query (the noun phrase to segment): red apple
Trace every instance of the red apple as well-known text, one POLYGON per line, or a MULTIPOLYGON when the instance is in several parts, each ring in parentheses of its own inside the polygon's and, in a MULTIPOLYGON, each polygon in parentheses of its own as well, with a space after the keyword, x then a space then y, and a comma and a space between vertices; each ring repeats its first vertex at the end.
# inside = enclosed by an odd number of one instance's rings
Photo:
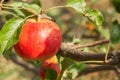
MULTIPOLYGON (((42 63, 40 70, 40 75, 42 79, 43 80, 47 79, 46 78, 46 69, 50 69, 55 71, 57 74, 56 80, 58 80, 58 79, 60 75, 60 69, 56 55, 52 57, 51 58, 44 61, 42 63)), ((55 76, 54 74, 53 76, 55 76)))
POLYGON ((35 20, 37 19, 30 19, 26 20, 26 23, 24 24, 20 33, 18 42, 15 46, 14 44, 14 48, 18 55, 25 59, 30 60, 44 60, 49 58, 55 55, 59 49, 61 44, 62 37, 60 29, 58 25, 53 21, 49 19, 42 18, 38 21, 35 20))

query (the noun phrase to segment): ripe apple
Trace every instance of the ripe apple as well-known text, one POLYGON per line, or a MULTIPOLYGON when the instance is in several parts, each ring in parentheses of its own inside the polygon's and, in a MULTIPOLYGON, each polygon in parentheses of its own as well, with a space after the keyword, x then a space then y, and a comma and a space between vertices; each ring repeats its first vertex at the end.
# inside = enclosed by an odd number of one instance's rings
POLYGON ((30 19, 26 20, 25 24, 24 24, 20 33, 18 42, 15 46, 14 44, 14 48, 18 55, 27 60, 44 60, 49 58, 55 55, 59 49, 61 44, 62 38, 61 32, 59 26, 53 21, 49 19, 43 18, 42 18, 37 21, 36 19, 30 19))
MULTIPOLYGON (((60 75, 60 69, 56 55, 42 62, 42 64, 40 68, 40 72, 39 73, 42 79, 43 80, 47 79, 46 78, 46 69, 50 69, 55 71, 57 73, 56 80, 58 80, 58 79, 60 75)), ((55 76, 54 74, 53 76, 55 76)))

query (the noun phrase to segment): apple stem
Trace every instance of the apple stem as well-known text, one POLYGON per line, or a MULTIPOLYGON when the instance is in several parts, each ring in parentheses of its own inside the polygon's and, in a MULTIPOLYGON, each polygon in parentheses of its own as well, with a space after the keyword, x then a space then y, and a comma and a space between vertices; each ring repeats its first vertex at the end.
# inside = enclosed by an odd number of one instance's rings
POLYGON ((42 18, 48 19, 51 20, 53 19, 45 14, 42 13, 38 15, 37 21, 38 23, 41 19, 42 18))
POLYGON ((45 10, 41 9, 40 14, 40 15, 45 14, 45 10))
POLYGON ((41 18, 41 15, 38 15, 37 20, 37 22, 39 22, 41 18))

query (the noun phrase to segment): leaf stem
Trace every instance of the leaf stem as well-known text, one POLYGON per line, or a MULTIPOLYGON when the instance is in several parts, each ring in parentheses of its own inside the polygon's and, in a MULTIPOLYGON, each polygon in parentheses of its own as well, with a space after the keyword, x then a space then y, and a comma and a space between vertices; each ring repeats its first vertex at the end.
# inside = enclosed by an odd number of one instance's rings
POLYGON ((45 10, 44 12, 47 13, 47 12, 53 10, 54 9, 63 8, 67 8, 65 7, 69 8, 66 6, 55 6, 57 7, 52 7, 45 10))
POLYGON ((7 9, 15 9, 11 7, 2 6, 2 8, 7 9))
POLYGON ((7 11, 2 11, 2 13, 10 14, 14 16, 15 17, 20 17, 15 14, 11 12, 7 11))
POLYGON ((92 63, 101 64, 99 63, 104 63, 104 61, 81 61, 81 63, 90 63, 88 64, 92 63))
POLYGON ((109 42, 106 53, 105 58, 105 62, 107 62, 107 58, 108 56, 111 43, 112 42, 109 42))
MULTIPOLYGON (((18 7, 18 9, 23 9, 35 15, 37 15, 37 13, 33 10, 28 8, 22 7, 18 7)), ((14 11, 14 7, 4 4, 5 5, 1 7, 3 8, 8 9, 13 9, 14 11)))

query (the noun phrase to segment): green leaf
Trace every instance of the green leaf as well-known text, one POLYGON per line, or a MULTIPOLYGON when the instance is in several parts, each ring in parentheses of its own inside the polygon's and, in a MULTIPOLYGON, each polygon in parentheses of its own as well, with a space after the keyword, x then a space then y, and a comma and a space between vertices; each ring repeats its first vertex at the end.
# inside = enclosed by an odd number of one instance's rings
POLYGON ((109 29, 105 28, 102 28, 98 29, 98 30, 102 37, 104 37, 106 39, 110 39, 110 33, 109 29))
POLYGON ((69 58, 65 58, 61 57, 59 58, 60 64, 62 68, 59 79, 57 80, 62 80, 63 74, 64 76, 64 71, 71 65, 75 63, 76 62, 69 58))
POLYGON ((17 18, 13 18, 9 20, 8 20, 4 26, 3 27, 1 31, 0 32, 0 54, 1 54, 7 50, 11 47, 17 42, 18 38, 18 34, 20 31, 20 29, 22 25, 21 25, 24 21, 24 19, 17 18))
POLYGON ((102 25, 104 18, 103 20, 103 15, 102 14, 99 10, 89 9, 86 8, 86 2, 83 0, 67 0, 66 5, 66 7, 69 7, 73 9, 78 13, 81 15, 81 14, 88 18, 89 20, 93 22, 98 26, 102 25))
POLYGON ((68 7, 70 7, 77 11, 78 13, 82 13, 86 10, 85 9, 86 4, 84 0, 67 0, 66 5, 68 7))
POLYGON ((116 11, 120 13, 120 0, 112 0, 112 3, 116 10, 116 11))
POLYGON ((21 7, 24 9, 30 10, 31 11, 37 14, 39 14, 41 10, 40 6, 39 6, 35 4, 31 4, 23 3, 21 7))
POLYGON ((85 64, 79 63, 75 63, 73 64, 67 69, 66 70, 63 75, 63 77, 64 77, 71 80, 75 78, 79 73, 81 71, 87 67, 87 65, 85 64))
POLYGON ((41 12, 41 10, 40 6, 39 6, 35 4, 31 4, 30 7, 30 8, 34 10, 37 14, 41 12))
POLYGON ((89 18, 87 19, 89 19, 93 22, 98 26, 102 25, 104 18, 103 20, 103 16, 101 12, 97 10, 90 9, 86 10, 85 15, 85 16, 89 18))
POLYGON ((75 44, 78 44, 82 41, 78 38, 73 38, 73 41, 71 41, 75 44))
POLYGON ((54 70, 47 68, 46 71, 45 75, 46 73, 46 80, 56 80, 57 76, 57 72, 54 71, 54 70))
POLYGON ((8 6, 15 7, 17 8, 22 6, 22 2, 13 2, 9 4, 8 5, 8 6))
POLYGON ((117 20, 115 20, 112 25, 111 32, 111 42, 114 43, 119 43, 120 41, 120 25, 117 20))
POLYGON ((22 17, 25 17, 25 14, 18 8, 14 7, 14 10, 17 14, 18 15, 22 17))
MULTIPOLYGON (((23 2, 14 2, 12 3, 8 4, 10 5, 6 5, 12 7, 16 9, 16 8, 21 9, 28 10, 37 14, 39 14, 41 10, 40 6, 36 4, 30 4, 23 2)), ((19 11, 20 13, 20 10, 19 11)))
POLYGON ((32 2, 33 4, 37 4, 37 5, 41 6, 41 1, 39 0, 33 0, 32 2))
POLYGON ((3 53, 3 55, 6 60, 10 59, 10 55, 13 55, 12 47, 10 48, 6 51, 3 53))

